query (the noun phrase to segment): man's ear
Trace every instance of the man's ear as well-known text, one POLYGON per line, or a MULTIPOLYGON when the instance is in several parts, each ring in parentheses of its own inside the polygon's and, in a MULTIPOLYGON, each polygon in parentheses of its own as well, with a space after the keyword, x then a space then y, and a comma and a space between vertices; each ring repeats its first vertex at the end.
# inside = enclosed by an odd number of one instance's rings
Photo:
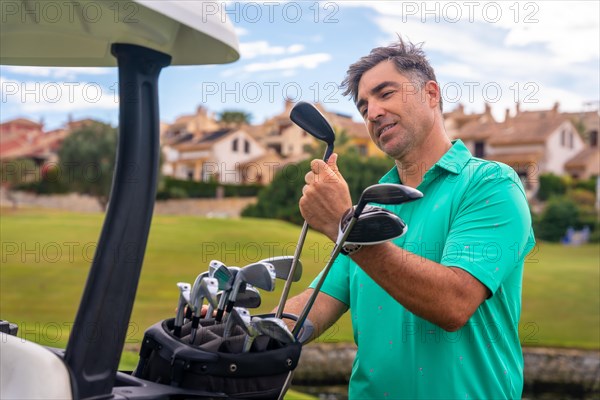
POLYGON ((430 80, 426 82, 424 89, 427 96, 428 103, 431 108, 439 107, 441 97, 441 93, 440 88, 437 82, 430 80))

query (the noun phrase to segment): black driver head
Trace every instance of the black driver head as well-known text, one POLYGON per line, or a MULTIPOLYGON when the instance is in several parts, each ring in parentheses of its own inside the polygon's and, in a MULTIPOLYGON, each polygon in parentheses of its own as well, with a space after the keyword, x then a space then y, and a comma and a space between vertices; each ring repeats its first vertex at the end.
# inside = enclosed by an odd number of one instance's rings
POLYGON ((335 137, 333 129, 329 123, 321 113, 313 104, 303 101, 299 101, 292 109, 290 113, 290 119, 297 125, 314 137, 326 143, 327 147, 326 153, 323 159, 326 161, 333 152, 335 137))
POLYGON ((369 203, 374 203, 390 205, 393 204, 399 204, 419 199, 423 197, 423 195, 419 190, 400 184, 377 184, 368 187, 363 191, 355 209, 354 215, 357 217, 361 214, 365 205, 369 203))
MULTIPOLYGON (((379 207, 367 205, 354 225, 345 242, 347 244, 358 244, 369 245, 381 243, 400 237, 406 232, 407 228, 405 223, 400 217, 388 210, 379 207)), ((352 209, 349 209, 345 214, 341 220, 339 230, 341 235, 346 228, 353 214, 352 209)))

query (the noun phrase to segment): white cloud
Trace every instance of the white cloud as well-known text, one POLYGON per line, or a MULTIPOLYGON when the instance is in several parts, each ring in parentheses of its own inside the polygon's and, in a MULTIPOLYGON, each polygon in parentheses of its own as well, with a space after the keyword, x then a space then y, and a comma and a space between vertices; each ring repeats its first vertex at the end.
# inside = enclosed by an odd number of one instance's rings
POLYGON ((286 76, 290 76, 294 74, 297 69, 312 69, 316 68, 321 64, 329 61, 333 58, 330 54, 324 53, 314 53, 316 54, 311 54, 285 58, 276 60, 275 61, 251 63, 240 68, 234 68, 226 70, 221 73, 222 77, 236 76, 241 77, 253 73, 269 71, 281 71, 286 76))
POLYGON ((254 42, 240 43, 240 50, 242 59, 250 59, 262 56, 293 54, 303 51, 305 47, 301 44, 295 44, 288 46, 272 46, 266 41, 258 41, 254 42))
POLYGON ((109 88, 104 87, 94 82, 62 82, 40 81, 20 81, 1 78, 1 89, 2 104, 18 108, 21 113, 33 113, 45 111, 56 112, 70 112, 82 110, 101 110, 118 108, 118 94, 109 88))
POLYGON ((298 68, 313 69, 317 67, 318 65, 331 60, 332 56, 326 53, 316 53, 314 54, 305 55, 294 57, 286 58, 271 62, 255 63, 247 65, 243 69, 248 72, 253 72, 277 70, 285 70, 298 68))
POLYGON ((247 29, 237 26, 235 26, 234 29, 235 33, 239 36, 244 36, 248 34, 249 33, 247 29))
POLYGON ((77 80, 77 76, 84 75, 105 75, 111 73, 111 68, 91 67, 44 67, 22 66, 2 66, 2 73, 9 73, 26 75, 30 76, 45 77, 58 79, 77 80))
POLYGON ((400 1, 342 2, 340 7, 365 7, 373 9, 378 15, 374 20, 384 32, 388 32, 393 40, 397 33, 408 34, 413 41, 427 41, 429 45, 435 42, 438 46, 458 52, 468 52, 472 42, 489 43, 491 32, 502 32, 505 38, 503 44, 508 48, 519 48, 529 45, 541 45, 552 58, 551 62, 565 66, 575 63, 596 60, 600 57, 600 2, 594 1, 501 2, 497 1, 470 2, 444 1, 420 2, 400 1), (481 35, 465 35, 465 32, 471 32, 474 25, 483 26, 481 35), (446 31, 446 33, 433 35, 432 31, 446 31))

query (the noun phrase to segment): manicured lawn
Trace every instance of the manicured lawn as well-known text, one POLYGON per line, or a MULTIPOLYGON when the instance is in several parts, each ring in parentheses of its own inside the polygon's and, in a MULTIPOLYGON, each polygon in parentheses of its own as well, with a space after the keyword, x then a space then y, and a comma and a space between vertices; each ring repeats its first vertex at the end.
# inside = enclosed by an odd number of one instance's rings
MULTIPOLYGON (((101 227, 103 216, 98 214, 86 214, 41 210, 12 211, 2 208, 0 227, 1 256, 0 279, 0 318, 20 324, 20 335, 30 340, 57 347, 66 346, 69 331, 77 309, 101 227)), ((241 266, 272 255, 293 254, 300 227, 276 221, 249 219, 229 220, 174 216, 155 216, 152 227, 125 350, 136 351, 146 327, 160 320, 173 316, 178 294, 176 281, 192 282, 199 272, 206 270, 210 259, 220 259, 228 265, 241 266)), ((527 346, 560 346, 590 348, 600 348, 600 248, 598 244, 576 247, 567 247, 557 244, 541 243, 536 251, 529 256, 525 268, 522 317, 520 326, 522 341, 527 346)), ((323 236, 310 232, 303 251, 303 279, 292 287, 292 295, 304 289, 326 262, 332 246, 323 236)), ((319 339, 326 341, 352 341, 352 333, 349 318, 345 317, 319 339)), ((263 304, 257 312, 268 312, 276 306, 284 283, 279 281, 275 293, 262 292, 263 304)), ((123 368, 131 368, 136 362, 136 353, 128 353, 122 359, 123 368)))

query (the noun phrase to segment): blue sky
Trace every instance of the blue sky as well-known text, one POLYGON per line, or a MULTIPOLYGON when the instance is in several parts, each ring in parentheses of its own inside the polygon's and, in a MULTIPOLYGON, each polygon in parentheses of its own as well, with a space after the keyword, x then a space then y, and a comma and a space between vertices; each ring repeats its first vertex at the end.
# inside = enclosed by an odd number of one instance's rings
MULTIPOLYGON (((282 111, 284 98, 323 102, 328 109, 360 118, 351 101, 343 97, 338 87, 348 66, 374 47, 389 44, 399 33, 414 42, 423 42, 442 88, 446 111, 462 103, 468 112, 481 112, 485 101, 489 102, 496 117, 502 119, 506 108, 521 100, 523 110, 550 108, 558 100, 563 111, 576 111, 597 107, 600 96, 600 12, 598 1, 388 1, 384 2, 334 1, 255 1, 251 2, 212 2, 215 6, 226 13, 239 36, 241 59, 228 65, 169 67, 161 73, 159 90, 161 121, 169 123, 180 115, 193 113, 199 104, 216 113, 226 110, 241 110, 251 113, 255 124, 282 111)), ((118 120, 118 105, 116 101, 117 75, 115 68, 53 68, 2 66, 0 70, 1 98, 0 120, 24 117, 43 121, 48 129, 60 127, 71 114, 74 119, 89 117, 116 124, 118 120)))

